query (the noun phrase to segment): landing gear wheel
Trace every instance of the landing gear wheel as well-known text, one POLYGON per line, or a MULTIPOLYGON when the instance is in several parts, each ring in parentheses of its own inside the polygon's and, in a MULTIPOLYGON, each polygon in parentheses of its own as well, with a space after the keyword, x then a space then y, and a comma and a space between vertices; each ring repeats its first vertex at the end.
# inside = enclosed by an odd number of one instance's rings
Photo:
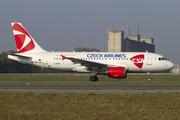
POLYGON ((94 81, 98 81, 98 77, 96 76, 90 76, 89 80, 92 82, 94 81))
POLYGON ((150 76, 148 79, 147 77, 147 81, 150 82, 151 80, 150 76))
POLYGON ((94 81, 94 76, 90 76, 89 79, 90 81, 94 81))
POLYGON ((149 83, 151 81, 150 74, 150 72, 147 72, 148 77, 147 80, 149 83))
POLYGON ((97 76, 93 76, 95 77, 95 81, 98 81, 98 77, 97 76))

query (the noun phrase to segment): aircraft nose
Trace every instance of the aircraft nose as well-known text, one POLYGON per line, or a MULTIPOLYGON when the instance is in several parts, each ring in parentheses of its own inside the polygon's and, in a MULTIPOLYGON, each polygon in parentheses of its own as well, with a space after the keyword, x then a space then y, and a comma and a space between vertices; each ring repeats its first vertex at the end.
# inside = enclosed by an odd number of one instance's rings
POLYGON ((174 64, 171 62, 170 61, 168 66, 170 70, 174 68, 174 64))

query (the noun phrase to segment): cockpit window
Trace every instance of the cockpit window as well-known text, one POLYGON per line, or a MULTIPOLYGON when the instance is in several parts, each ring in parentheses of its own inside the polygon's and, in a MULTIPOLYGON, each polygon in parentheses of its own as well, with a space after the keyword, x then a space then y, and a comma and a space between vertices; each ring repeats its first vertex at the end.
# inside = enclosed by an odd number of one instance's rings
POLYGON ((159 61, 161 61, 168 60, 164 57, 161 57, 160 56, 159 61))

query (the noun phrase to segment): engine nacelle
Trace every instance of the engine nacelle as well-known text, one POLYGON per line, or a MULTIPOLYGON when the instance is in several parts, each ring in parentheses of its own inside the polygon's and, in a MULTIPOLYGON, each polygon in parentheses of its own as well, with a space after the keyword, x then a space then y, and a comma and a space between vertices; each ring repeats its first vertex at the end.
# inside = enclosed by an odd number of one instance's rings
POLYGON ((126 70, 125 67, 109 67, 108 70, 108 77, 117 78, 121 79, 122 78, 126 78, 127 76, 126 70))

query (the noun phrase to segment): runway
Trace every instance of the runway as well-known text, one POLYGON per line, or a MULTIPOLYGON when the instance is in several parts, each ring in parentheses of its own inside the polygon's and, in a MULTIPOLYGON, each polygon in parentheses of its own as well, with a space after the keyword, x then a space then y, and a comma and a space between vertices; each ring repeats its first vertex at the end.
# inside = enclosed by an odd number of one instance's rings
POLYGON ((0 92, 2 91, 6 91, 11 92, 9 91, 19 92, 23 92, 42 93, 53 93, 57 94, 74 93, 93 93, 97 94, 112 93, 141 93, 145 92, 150 93, 162 92, 163 93, 176 92, 180 93, 180 85, 0 85, 0 92))

